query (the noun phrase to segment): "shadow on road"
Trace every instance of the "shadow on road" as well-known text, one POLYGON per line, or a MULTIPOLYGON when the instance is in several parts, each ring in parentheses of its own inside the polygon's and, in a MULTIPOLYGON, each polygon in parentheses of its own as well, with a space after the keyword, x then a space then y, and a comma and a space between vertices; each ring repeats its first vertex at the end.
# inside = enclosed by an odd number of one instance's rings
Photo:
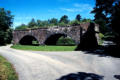
POLYGON ((120 58, 120 48, 115 45, 111 45, 107 46, 99 46, 98 48, 91 50, 82 50, 87 54, 99 55, 101 57, 112 56, 110 57, 120 58))
POLYGON ((67 75, 60 77, 62 78, 56 79, 59 80, 104 80, 104 76, 102 76, 97 74, 91 73, 80 72, 76 73, 71 73, 67 75))

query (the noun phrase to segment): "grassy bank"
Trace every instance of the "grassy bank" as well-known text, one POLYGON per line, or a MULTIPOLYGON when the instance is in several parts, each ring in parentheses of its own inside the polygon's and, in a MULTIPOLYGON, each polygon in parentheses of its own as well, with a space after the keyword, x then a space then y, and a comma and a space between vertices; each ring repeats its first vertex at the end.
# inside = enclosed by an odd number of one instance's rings
POLYGON ((34 46, 20 45, 13 45, 11 48, 23 50, 27 50, 38 51, 74 51, 76 47, 77 46, 34 46))
POLYGON ((1 56, 0 57, 0 80, 18 80, 18 78, 16 73, 12 66, 6 59, 1 56))

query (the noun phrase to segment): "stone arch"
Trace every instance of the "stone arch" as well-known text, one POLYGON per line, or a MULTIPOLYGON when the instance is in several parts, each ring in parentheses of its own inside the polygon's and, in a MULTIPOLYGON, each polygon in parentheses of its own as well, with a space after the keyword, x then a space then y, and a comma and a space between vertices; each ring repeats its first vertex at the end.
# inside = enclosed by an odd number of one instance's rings
POLYGON ((56 41, 57 42, 59 38, 63 36, 64 37, 68 36, 67 35, 62 33, 55 33, 48 35, 45 40, 44 43, 46 45, 56 45, 56 41))
POLYGON ((70 36, 64 33, 52 33, 54 34, 49 34, 46 38, 44 42, 45 45, 56 45, 56 41, 57 42, 59 38, 63 36, 64 37, 69 37, 70 38, 76 43, 74 39, 70 36))
POLYGON ((75 40, 77 39, 73 36, 69 34, 67 34, 67 37, 71 38, 76 44, 77 46, 80 42, 80 40, 75 40))
POLYGON ((33 41, 37 41, 39 43, 38 39, 34 36, 32 35, 25 35, 19 40, 19 44, 24 45, 33 45, 32 42, 33 41))

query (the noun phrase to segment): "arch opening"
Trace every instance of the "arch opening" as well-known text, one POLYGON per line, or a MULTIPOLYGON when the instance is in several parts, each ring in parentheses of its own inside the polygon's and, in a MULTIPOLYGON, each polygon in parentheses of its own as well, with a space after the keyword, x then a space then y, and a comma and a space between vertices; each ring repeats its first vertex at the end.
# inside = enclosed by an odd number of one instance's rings
POLYGON ((20 45, 35 45, 33 46, 39 45, 39 43, 35 37, 30 35, 26 35, 28 36, 24 36, 19 42, 20 45))
POLYGON ((65 34, 56 34, 52 35, 46 39, 45 44, 46 45, 56 45, 59 38, 63 36, 63 37, 67 37, 66 36, 65 34))

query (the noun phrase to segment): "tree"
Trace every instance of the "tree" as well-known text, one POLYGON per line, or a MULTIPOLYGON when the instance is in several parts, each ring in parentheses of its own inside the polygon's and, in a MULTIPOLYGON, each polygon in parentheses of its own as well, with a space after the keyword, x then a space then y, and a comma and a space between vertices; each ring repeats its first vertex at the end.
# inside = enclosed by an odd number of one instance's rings
POLYGON ((52 18, 49 22, 51 23, 49 24, 57 25, 58 24, 58 20, 56 18, 52 18))
POLYGON ((79 13, 76 17, 76 20, 80 22, 81 18, 80 14, 79 13))
POLYGON ((23 24, 19 25, 21 26, 16 27, 16 31, 17 30, 27 29, 29 27, 27 25, 23 24))
POLYGON ((29 29, 30 28, 34 28, 33 27, 37 26, 37 22, 36 24, 34 17, 28 24, 29 29))
POLYGON ((120 0, 96 0, 96 5, 93 11, 91 12, 95 14, 95 20, 99 20, 100 18, 105 21, 105 26, 109 26, 113 29, 112 30, 115 34, 116 40, 115 41, 120 48, 120 33, 119 29, 120 21, 120 0))
POLYGON ((69 24, 73 26, 79 25, 80 23, 80 21, 76 20, 72 20, 72 22, 71 20, 69 24))
POLYGON ((84 19, 81 20, 81 22, 91 22, 93 20, 89 19, 84 18, 84 19))
POLYGON ((120 32, 119 27, 120 29, 119 25, 120 27, 120 1, 118 1, 117 3, 116 1, 115 7, 114 5, 113 10, 111 18, 111 26, 115 33, 116 33, 115 37, 116 35, 116 40, 115 41, 118 45, 120 48, 120 32))
POLYGON ((69 16, 65 15, 63 16, 62 16, 59 22, 62 23, 60 22, 64 22, 66 24, 70 23, 69 22, 68 17, 69 16))
POLYGON ((95 14, 94 18, 95 17, 94 21, 98 24, 100 25, 100 29, 101 33, 105 34, 105 32, 106 34, 109 29, 108 24, 109 26, 110 20, 110 16, 112 11, 112 7, 115 0, 96 0, 96 5, 91 13, 94 13, 95 14))
POLYGON ((11 15, 11 12, 4 9, 5 8, 0 8, 0 45, 3 45, 11 42, 12 34, 11 35, 12 31, 11 33, 12 30, 9 28, 12 26, 13 20, 13 15, 11 15))
POLYGON ((37 26, 39 27, 43 27, 42 22, 41 20, 37 20, 37 26))

